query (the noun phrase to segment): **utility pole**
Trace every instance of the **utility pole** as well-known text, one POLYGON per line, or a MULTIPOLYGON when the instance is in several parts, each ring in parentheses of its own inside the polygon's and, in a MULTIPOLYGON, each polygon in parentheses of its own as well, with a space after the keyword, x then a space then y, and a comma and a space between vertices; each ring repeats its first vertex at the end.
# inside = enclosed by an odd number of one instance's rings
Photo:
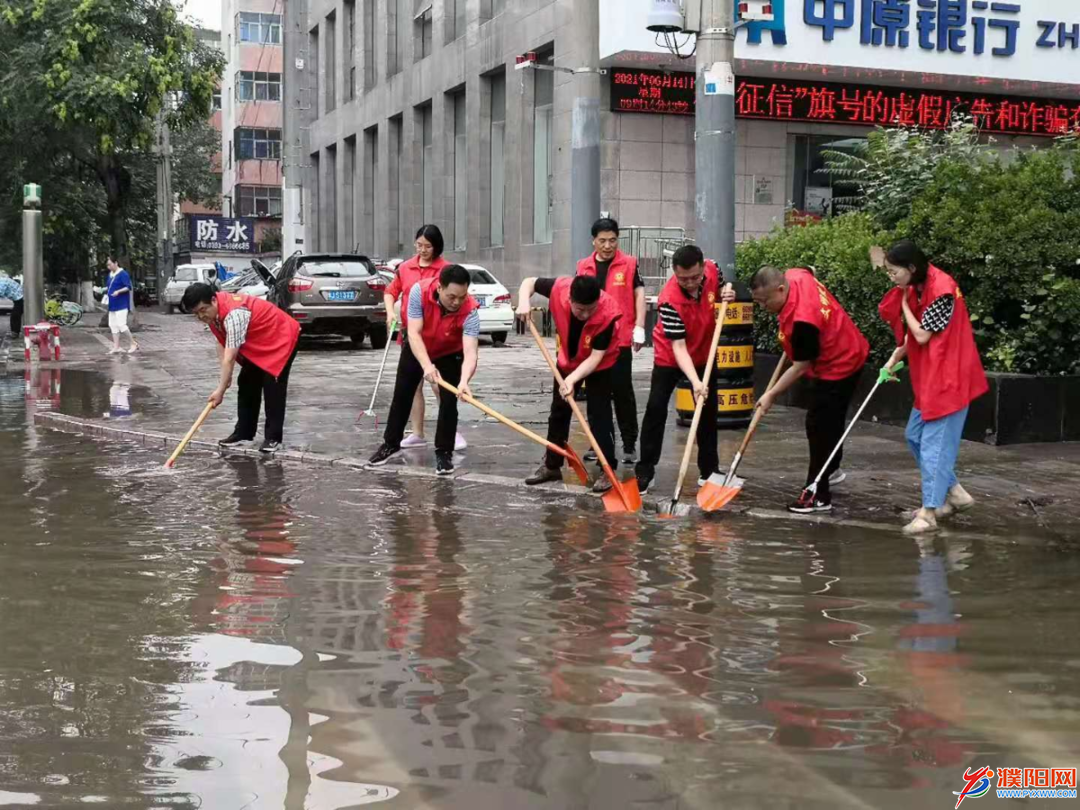
POLYGON ((316 102, 310 88, 310 74, 319 68, 309 62, 308 0, 289 0, 284 5, 283 50, 284 63, 283 88, 283 140, 282 165, 284 177, 282 239, 282 258, 287 257, 305 245, 305 218, 304 214, 305 176, 309 161, 309 127, 315 115, 314 106, 316 102))
POLYGON ((24 186, 24 206, 22 218, 23 277, 22 285, 24 296, 24 324, 34 325, 44 320, 43 257, 43 223, 41 207, 41 187, 32 183, 24 186))
POLYGON ((707 257, 715 259, 727 282, 735 279, 735 162, 736 140, 734 93, 735 0, 699 0, 702 4, 701 26, 697 41, 696 70, 696 114, 695 147, 696 190, 695 201, 697 242, 707 257))
POLYGON ((154 150, 157 156, 157 201, 158 225, 157 290, 160 297, 173 272, 174 234, 173 209, 173 196, 171 176, 171 159, 172 155, 169 127, 163 110, 158 115, 156 125, 156 144, 154 150))
POLYGON ((574 71, 573 86, 575 95, 572 116, 571 243, 572 257, 575 261, 592 253, 591 225, 598 218, 601 209, 600 146, 601 137, 600 118, 601 81, 599 47, 599 0, 574 0, 572 34, 574 57, 578 66, 574 71))

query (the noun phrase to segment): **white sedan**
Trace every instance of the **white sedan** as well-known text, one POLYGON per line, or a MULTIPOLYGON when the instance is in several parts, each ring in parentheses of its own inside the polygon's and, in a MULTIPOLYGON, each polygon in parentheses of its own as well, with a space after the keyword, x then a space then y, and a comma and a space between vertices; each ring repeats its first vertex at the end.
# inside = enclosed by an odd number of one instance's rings
MULTIPOLYGON (((494 276, 489 270, 477 264, 462 264, 469 272, 471 277, 470 294, 478 301, 481 326, 481 334, 490 336, 495 346, 504 345, 514 327, 515 316, 510 292, 494 276)), ((395 313, 400 318, 400 300, 395 306, 395 313)))

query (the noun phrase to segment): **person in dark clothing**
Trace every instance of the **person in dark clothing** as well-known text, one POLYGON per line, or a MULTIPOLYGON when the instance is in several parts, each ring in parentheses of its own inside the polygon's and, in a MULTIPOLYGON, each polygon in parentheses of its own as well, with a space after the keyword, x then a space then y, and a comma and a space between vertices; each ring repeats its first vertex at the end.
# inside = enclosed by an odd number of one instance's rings
POLYGON ((14 336, 21 336, 24 310, 24 296, 22 286, 13 279, 4 274, 0 274, 0 298, 6 298, 12 301, 13 307, 10 314, 10 330, 14 336))
POLYGON ((592 230, 594 253, 578 262, 576 275, 595 277, 600 287, 617 303, 621 316, 616 335, 620 354, 612 371, 613 400, 616 417, 623 444, 623 462, 633 463, 639 431, 636 399, 633 382, 633 353, 639 351, 645 343, 646 295, 643 281, 638 272, 637 259, 619 250, 619 225, 613 218, 602 218, 593 223, 592 230))
MULTIPOLYGON (((779 316, 781 346, 793 363, 772 389, 758 400, 757 406, 765 414, 780 396, 804 376, 814 380, 811 403, 806 415, 806 429, 810 453, 807 487, 816 478, 844 433, 847 411, 869 353, 869 344, 840 304, 810 270, 799 268, 783 271, 765 265, 750 280, 754 302, 779 316)), ((788 507, 789 511, 800 513, 828 512, 832 510, 830 476, 840 467, 842 450, 833 459, 818 485, 816 497, 809 505, 797 501, 788 507)), ((734 291, 724 290, 722 301, 734 301, 734 291)))
MULTIPOLYGON (((555 386, 548 425, 548 441, 560 446, 565 445, 570 435, 572 411, 568 401, 582 381, 589 380, 586 387, 588 420, 601 451, 614 470, 617 466, 612 413, 612 369, 618 359, 619 349, 617 338, 618 322, 621 316, 617 304, 600 287, 595 278, 585 276, 551 278, 528 278, 521 284, 517 314, 523 320, 531 317, 531 299, 534 293, 549 298, 551 315, 560 342, 556 364, 565 384, 555 386)), ((524 482, 533 485, 562 479, 563 457, 549 451, 539 469, 524 482)), ((606 477, 599 476, 592 489, 599 494, 610 490, 612 485, 606 477)))

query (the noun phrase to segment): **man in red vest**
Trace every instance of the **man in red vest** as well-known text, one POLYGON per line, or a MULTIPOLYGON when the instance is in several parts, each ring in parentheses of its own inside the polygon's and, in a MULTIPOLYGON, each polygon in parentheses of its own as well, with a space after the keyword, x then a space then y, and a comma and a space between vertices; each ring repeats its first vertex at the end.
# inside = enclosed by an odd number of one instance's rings
MULTIPOLYGON (((565 384, 555 387, 549 418, 547 439, 562 447, 569 440, 572 412, 568 401, 582 381, 587 380, 587 418, 601 450, 613 469, 617 468, 612 411, 612 370, 618 359, 618 322, 622 316, 615 301, 601 289, 596 279, 588 276, 550 278, 528 278, 521 284, 517 314, 522 320, 531 317, 531 299, 534 293, 549 298, 551 314, 559 340, 557 366, 565 384)), ((563 456, 548 452, 538 470, 524 482, 529 486, 562 479, 563 456)), ((592 488, 595 493, 604 493, 612 487, 605 476, 599 476, 592 488)))
MULTIPOLYGON (((810 270, 801 268, 790 269, 785 272, 767 265, 757 270, 750 283, 755 303, 778 315, 780 344, 793 364, 779 379, 773 389, 758 400, 757 407, 766 413, 779 397, 804 376, 813 380, 811 402, 806 414, 806 431, 809 444, 810 458, 807 486, 817 477, 844 433, 847 411, 869 353, 869 344, 844 309, 810 270)), ((787 508, 796 513, 830 512, 832 508, 830 485, 840 483, 841 478, 829 479, 840 469, 842 449, 825 470, 813 501, 805 505, 797 501, 787 508)), ((735 293, 726 291, 721 299, 732 301, 735 293)))
MULTIPOLYGON (((400 452, 415 393, 424 380, 434 384, 441 379, 459 388, 462 394, 472 394, 469 384, 477 369, 480 322, 477 302, 469 295, 470 275, 464 267, 454 264, 443 268, 438 277, 420 281, 411 288, 407 310, 407 338, 400 355, 394 392, 383 443, 369 460, 371 466, 382 466, 400 452)), ((446 476, 454 473, 453 455, 458 422, 458 398, 439 387, 440 403, 435 442, 437 475, 446 476)))
POLYGON ((294 319, 276 306, 262 299, 214 291, 210 285, 198 283, 188 287, 183 296, 183 306, 209 327, 217 341, 221 369, 219 385, 207 400, 216 407, 220 405, 227 390, 231 386, 234 367, 238 361, 242 367, 238 377, 238 419, 232 434, 220 442, 224 447, 255 439, 261 403, 265 400, 264 440, 260 451, 271 453, 279 449, 282 442, 290 371, 297 352, 300 328, 294 319))
POLYGON ((577 276, 595 276, 600 286, 616 303, 622 316, 617 331, 618 358, 612 370, 612 391, 615 414, 623 444, 623 462, 634 463, 638 434, 638 415, 632 375, 632 355, 645 344, 646 297, 644 284, 638 273, 636 258, 625 254, 618 248, 619 236, 619 224, 612 218, 601 218, 592 225, 594 254, 578 262, 577 276))
POLYGON ((655 360, 649 397, 642 426, 642 454, 635 471, 641 493, 648 492, 660 458, 671 396, 682 379, 688 379, 696 401, 705 398, 704 416, 699 422, 697 437, 698 448, 699 486, 719 469, 717 438, 718 386, 719 376, 714 369, 707 387, 702 381, 709 363, 717 361, 709 356, 717 314, 716 305, 720 292, 721 279, 717 265, 705 259, 698 246, 688 245, 678 249, 673 256, 673 276, 662 289, 658 301, 658 321, 653 333, 655 360))

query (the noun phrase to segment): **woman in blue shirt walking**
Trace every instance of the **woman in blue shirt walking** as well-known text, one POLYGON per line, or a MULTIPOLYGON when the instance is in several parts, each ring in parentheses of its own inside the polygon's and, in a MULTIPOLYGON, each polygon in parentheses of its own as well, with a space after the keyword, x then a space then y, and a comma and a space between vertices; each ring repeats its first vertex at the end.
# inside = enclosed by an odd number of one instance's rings
POLYGON ((109 276, 106 295, 109 312, 109 324, 113 337, 113 347, 109 354, 121 353, 120 342, 120 333, 126 333, 131 341, 127 353, 132 354, 138 350, 138 344, 128 326, 128 315, 132 302, 132 283, 129 273, 120 267, 111 255, 107 261, 109 276))

